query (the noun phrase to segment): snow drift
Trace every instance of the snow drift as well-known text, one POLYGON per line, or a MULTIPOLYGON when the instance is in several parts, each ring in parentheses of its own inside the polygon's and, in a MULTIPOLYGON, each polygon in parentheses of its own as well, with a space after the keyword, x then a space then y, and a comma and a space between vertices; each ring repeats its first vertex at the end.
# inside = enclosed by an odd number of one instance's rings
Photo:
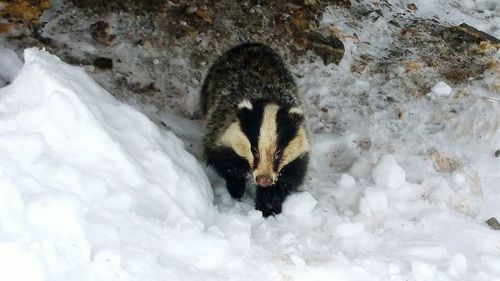
POLYGON ((161 133, 151 121, 131 107, 117 101, 97 84, 80 68, 68 65, 44 51, 27 49, 24 57, 25 63, 12 84, 0 89, 0 260, 0 280, 72 280, 71 275, 81 275, 82 266, 101 266, 94 261, 103 260, 115 267, 119 267, 119 257, 111 249, 129 235, 116 232, 119 228, 125 233, 137 227, 147 231, 147 221, 157 220, 170 225, 193 225, 194 229, 203 230, 202 222, 211 221, 214 212, 212 190, 203 170, 194 157, 185 151, 181 141, 171 133, 161 133), (60 279, 54 276, 67 276, 60 279))

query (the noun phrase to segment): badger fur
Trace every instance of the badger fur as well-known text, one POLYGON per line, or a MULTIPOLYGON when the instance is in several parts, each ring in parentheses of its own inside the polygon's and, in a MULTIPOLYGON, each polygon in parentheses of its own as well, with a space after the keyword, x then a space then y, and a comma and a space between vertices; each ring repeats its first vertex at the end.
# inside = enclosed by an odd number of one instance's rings
POLYGON ((233 198, 240 199, 244 193, 246 180, 249 174, 257 187, 255 205, 256 209, 261 211, 265 217, 281 212, 282 204, 288 194, 296 190, 305 177, 309 158, 309 139, 305 126, 302 100, 294 80, 291 74, 280 57, 270 48, 260 43, 244 43, 231 49, 216 60, 209 70, 204 82, 201 93, 201 109, 206 125, 206 133, 203 141, 204 155, 208 165, 213 167, 219 175, 225 179, 227 188, 233 198))

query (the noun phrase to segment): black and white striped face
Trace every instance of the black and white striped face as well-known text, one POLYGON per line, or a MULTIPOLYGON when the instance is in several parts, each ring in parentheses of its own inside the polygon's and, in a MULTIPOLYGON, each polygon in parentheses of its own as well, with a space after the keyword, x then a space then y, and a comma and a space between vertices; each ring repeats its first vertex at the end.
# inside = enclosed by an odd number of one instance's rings
POLYGON ((231 147, 238 155, 246 160, 251 168, 252 172, 252 177, 255 184, 265 187, 273 185, 276 181, 282 168, 300 156, 309 152, 309 141, 304 126, 304 116, 302 110, 296 107, 281 107, 275 104, 269 103, 265 104, 256 102, 252 104, 249 100, 245 100, 238 105, 237 119, 232 123, 224 133, 220 139, 220 144, 226 146, 231 147))

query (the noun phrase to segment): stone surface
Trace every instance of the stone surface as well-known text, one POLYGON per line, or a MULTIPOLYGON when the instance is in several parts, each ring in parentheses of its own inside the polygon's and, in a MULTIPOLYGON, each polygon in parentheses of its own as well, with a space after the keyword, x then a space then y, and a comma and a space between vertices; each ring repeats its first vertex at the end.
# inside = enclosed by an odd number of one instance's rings
POLYGON ((486 221, 486 223, 494 230, 500 230, 500 224, 496 218, 494 217, 491 218, 486 221))

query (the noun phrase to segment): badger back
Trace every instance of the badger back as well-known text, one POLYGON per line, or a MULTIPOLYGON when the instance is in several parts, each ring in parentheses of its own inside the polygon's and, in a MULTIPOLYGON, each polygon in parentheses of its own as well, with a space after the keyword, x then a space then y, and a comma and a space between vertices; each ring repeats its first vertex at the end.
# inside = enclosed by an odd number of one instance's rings
POLYGON ((259 43, 243 43, 231 49, 218 58, 210 68, 203 84, 200 97, 201 111, 206 128, 204 143, 205 151, 214 146, 219 138, 234 120, 237 114, 239 104, 244 100, 253 101, 265 101, 291 107, 302 107, 302 102, 296 84, 291 74, 280 56, 267 46, 259 43))
POLYGON ((202 114, 207 119, 218 119, 209 117, 212 112, 220 112, 225 110, 231 112, 239 102, 245 99, 255 100, 264 99, 271 100, 292 106, 297 105, 301 102, 295 82, 291 74, 280 56, 269 47, 263 44, 257 43, 245 43, 237 46, 226 52, 217 59, 210 68, 204 81, 201 92, 200 101, 202 114))

